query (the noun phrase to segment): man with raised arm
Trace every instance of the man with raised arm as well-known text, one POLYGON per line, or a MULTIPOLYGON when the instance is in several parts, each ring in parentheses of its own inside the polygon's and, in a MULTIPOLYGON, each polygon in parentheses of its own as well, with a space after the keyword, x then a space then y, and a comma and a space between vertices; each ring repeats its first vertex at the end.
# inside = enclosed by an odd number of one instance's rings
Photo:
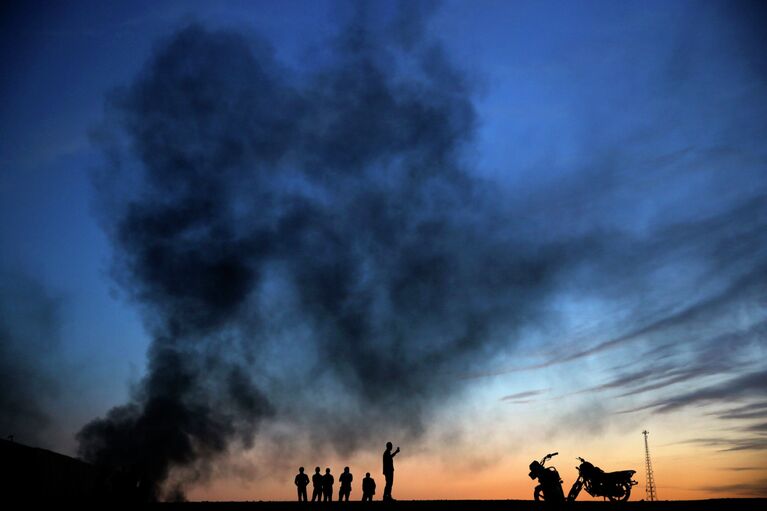
POLYGON ((399 446, 393 453, 392 450, 393 445, 391 442, 387 442, 386 449, 383 454, 383 472, 386 482, 383 495, 383 500, 388 501, 394 501, 391 494, 393 484, 394 470, 393 457, 400 452, 399 446))

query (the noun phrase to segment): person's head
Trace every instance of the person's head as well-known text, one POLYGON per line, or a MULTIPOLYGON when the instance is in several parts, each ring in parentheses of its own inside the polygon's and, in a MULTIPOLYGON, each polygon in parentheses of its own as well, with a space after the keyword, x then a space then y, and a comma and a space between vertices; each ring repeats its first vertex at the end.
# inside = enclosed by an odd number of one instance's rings
POLYGON ((304 473, 304 467, 299 467, 299 473, 304 473))
POLYGON ((319 466, 318 465, 315 469, 315 473, 318 473, 319 474, 321 470, 319 466))
POLYGON ((330 474, 331 471, 330 468, 326 468, 326 474, 330 474))
POLYGON ((391 450, 393 446, 394 445, 390 442, 387 442, 386 446, 387 450, 391 450))
POLYGON ((368 477, 370 477, 370 473, 368 471, 366 474, 366 477, 370 478, 368 477))
POLYGON ((345 467, 344 470, 345 473, 349 473, 349 467, 345 467))

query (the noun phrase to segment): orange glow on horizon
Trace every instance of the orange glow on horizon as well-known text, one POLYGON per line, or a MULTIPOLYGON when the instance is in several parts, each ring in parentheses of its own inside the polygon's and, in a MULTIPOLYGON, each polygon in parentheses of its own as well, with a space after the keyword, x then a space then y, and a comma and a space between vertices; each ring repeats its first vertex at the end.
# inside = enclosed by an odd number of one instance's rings
MULTIPOLYGON (((457 470, 452 470, 445 463, 430 456, 402 456, 397 460, 393 495, 400 500, 530 500, 536 483, 528 477, 528 466, 532 459, 510 456, 495 464, 472 468, 464 466, 457 470)), ((757 480, 767 478, 767 469, 750 470, 746 473, 716 467, 709 454, 690 448, 679 448, 669 455, 659 455, 653 461, 659 500, 689 500, 713 498, 735 498, 748 496, 733 490, 715 490, 711 488, 736 485, 744 479, 757 480)), ((296 495, 293 479, 296 471, 252 480, 235 480, 231 478, 220 478, 190 489, 187 496, 192 500, 231 501, 295 501, 296 495)), ((631 502, 645 499, 645 472, 642 453, 634 447, 631 452, 597 456, 588 459, 607 471, 633 469, 637 471, 634 479, 640 483, 632 488, 631 502)), ((361 499, 360 482, 366 471, 370 471, 378 486, 375 499, 380 499, 383 489, 384 479, 380 469, 371 456, 365 456, 360 463, 348 462, 355 477, 351 500, 361 499)), ((548 464, 556 466, 563 480, 563 490, 567 493, 577 474, 575 457, 562 454, 548 464)), ((345 465, 337 460, 327 464, 337 476, 345 465)), ((729 459, 736 463, 738 455, 718 453, 719 462, 729 459)), ((583 491, 577 500, 603 500, 593 498, 583 491)), ((313 465, 305 464, 308 474, 313 473, 313 465)), ((334 487, 334 501, 337 496, 338 487, 334 487)))

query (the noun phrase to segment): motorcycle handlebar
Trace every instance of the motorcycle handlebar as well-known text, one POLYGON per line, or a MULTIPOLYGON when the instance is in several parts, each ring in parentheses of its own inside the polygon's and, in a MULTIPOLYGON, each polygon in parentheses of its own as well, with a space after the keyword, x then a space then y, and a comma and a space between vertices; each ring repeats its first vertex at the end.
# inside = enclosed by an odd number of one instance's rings
POLYGON ((543 464, 548 460, 557 455, 558 455, 558 452, 553 452, 555 453, 550 453, 543 457, 540 463, 543 464))

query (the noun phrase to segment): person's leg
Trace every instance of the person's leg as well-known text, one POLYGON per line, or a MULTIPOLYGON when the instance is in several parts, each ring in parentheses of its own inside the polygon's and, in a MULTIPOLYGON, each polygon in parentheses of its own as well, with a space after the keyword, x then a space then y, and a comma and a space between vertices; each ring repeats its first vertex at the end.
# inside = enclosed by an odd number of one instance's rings
POLYGON ((383 494, 383 500, 387 500, 391 498, 391 493, 393 478, 393 474, 386 473, 388 474, 384 474, 386 482, 383 494))

